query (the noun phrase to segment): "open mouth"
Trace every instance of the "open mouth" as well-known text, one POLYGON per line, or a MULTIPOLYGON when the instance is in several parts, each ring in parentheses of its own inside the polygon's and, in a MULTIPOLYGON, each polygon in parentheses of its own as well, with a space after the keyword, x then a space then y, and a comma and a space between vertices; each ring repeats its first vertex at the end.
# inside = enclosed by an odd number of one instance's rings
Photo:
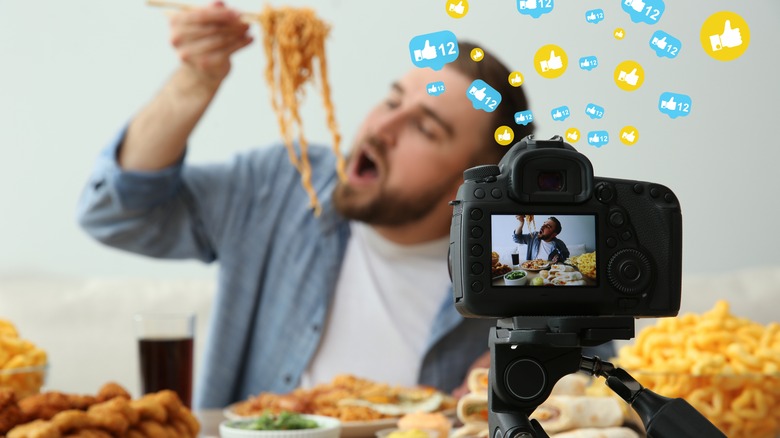
POLYGON ((350 174, 350 181, 358 183, 368 183, 378 180, 380 173, 380 167, 378 163, 378 160, 374 152, 368 149, 362 149, 359 153, 353 165, 350 174))

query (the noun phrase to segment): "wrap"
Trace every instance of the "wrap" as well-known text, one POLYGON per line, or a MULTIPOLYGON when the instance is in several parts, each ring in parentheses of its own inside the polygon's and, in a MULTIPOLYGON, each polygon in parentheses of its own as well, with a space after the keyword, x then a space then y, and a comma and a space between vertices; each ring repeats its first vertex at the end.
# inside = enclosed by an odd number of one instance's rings
POLYGON ((488 420, 488 402, 487 393, 482 394, 468 393, 459 399, 456 409, 456 413, 459 420, 464 424, 475 423, 484 423, 486 428, 488 420))
POLYGON ((487 394, 489 386, 488 380, 489 368, 475 368, 471 370, 467 378, 467 386, 470 393, 481 394, 487 394))
POLYGON ((551 435, 551 438, 639 438, 639 434, 630 428, 620 427, 610 427, 608 428, 587 428, 569 431, 551 435))
POLYGON ((572 395, 581 396, 586 394, 586 388, 589 382, 590 378, 580 373, 571 374, 565 375, 557 381, 551 392, 551 395, 572 395))
POLYGON ((542 427, 549 433, 555 433, 580 428, 601 428, 619 426, 623 423, 623 410, 618 399, 612 397, 552 395, 531 414, 530 418, 538 420, 542 427))

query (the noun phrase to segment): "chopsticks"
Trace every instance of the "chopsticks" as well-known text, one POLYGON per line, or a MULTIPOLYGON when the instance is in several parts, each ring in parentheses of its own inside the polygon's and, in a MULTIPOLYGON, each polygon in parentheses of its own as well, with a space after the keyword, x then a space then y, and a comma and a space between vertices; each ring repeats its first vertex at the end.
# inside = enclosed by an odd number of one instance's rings
MULTIPOLYGON (((176 9, 181 10, 192 9, 196 7, 196 5, 174 1, 168 0, 147 0, 146 3, 149 6, 166 8, 171 9, 176 9)), ((260 16, 260 13, 244 12, 240 12, 240 16, 243 21, 253 23, 257 22, 260 16)))

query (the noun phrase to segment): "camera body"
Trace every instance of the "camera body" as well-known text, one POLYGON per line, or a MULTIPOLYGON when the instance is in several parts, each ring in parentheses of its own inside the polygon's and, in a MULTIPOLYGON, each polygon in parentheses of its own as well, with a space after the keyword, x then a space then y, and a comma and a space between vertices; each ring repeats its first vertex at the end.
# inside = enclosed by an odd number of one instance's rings
POLYGON ((548 140, 537 140, 529 136, 512 146, 498 165, 479 166, 466 170, 453 207, 450 242, 450 272, 453 282, 453 298, 457 310, 466 317, 501 318, 523 316, 613 316, 658 317, 677 315, 680 304, 682 260, 682 219, 680 205, 674 193, 664 185, 639 181, 594 177, 591 162, 558 136, 548 140), (503 275, 493 275, 497 266, 513 270, 503 275), (538 231, 530 217, 544 222, 538 231))

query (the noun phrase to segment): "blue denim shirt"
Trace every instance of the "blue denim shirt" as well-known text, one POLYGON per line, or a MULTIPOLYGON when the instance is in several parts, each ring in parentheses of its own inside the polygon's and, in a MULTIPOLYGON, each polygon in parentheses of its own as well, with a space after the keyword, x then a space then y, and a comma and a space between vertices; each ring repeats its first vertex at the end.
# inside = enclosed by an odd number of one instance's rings
MULTIPOLYGON (((336 183, 335 158, 328 148, 310 146, 313 186, 323 204, 322 215, 316 219, 308 207, 308 198, 301 186, 299 174, 289 162, 286 150, 281 145, 249 151, 224 164, 184 165, 183 160, 172 167, 154 172, 127 172, 119 168, 114 157, 125 136, 122 131, 101 154, 78 204, 78 221, 92 237, 108 245, 151 257, 219 262, 218 286, 203 360, 204 364, 195 384, 195 408, 219 408, 262 391, 289 392, 297 386, 319 343, 349 236, 349 223, 332 209, 331 194, 336 183), (303 266, 309 271, 305 277, 299 274, 303 266)), ((427 348, 417 381, 449 391, 461 384, 471 363, 487 349, 488 332, 495 320, 462 318, 453 307, 450 293, 440 306, 431 334, 426 332, 427 348)))

